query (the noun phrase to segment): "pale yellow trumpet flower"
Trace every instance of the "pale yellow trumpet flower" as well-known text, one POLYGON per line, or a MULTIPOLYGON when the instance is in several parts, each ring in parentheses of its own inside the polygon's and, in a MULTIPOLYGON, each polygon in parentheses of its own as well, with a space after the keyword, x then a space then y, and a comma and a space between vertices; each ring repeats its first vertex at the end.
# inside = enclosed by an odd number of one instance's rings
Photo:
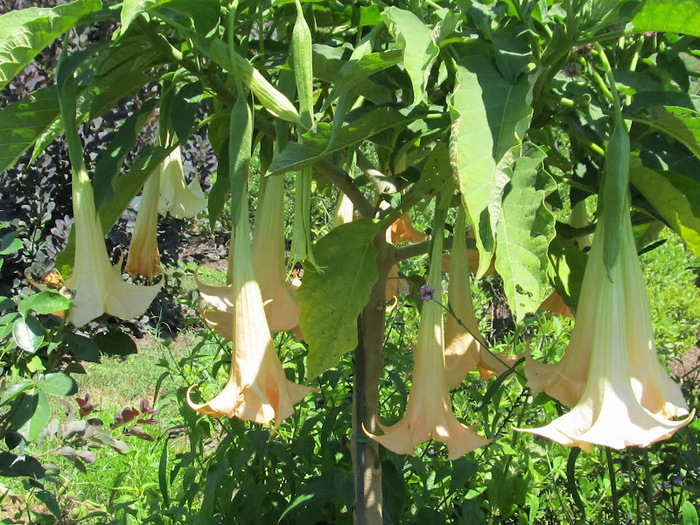
POLYGON ((514 355, 503 355, 495 356, 482 346, 483 337, 479 331, 470 289, 469 266, 466 245, 466 214, 461 206, 458 213, 449 268, 449 277, 448 300, 453 314, 448 313, 445 325, 445 355, 446 381, 449 389, 459 385, 470 371, 476 367, 483 379, 506 372, 519 358, 514 355))
MULTIPOLYGON (((446 378, 444 353, 443 312, 442 306, 433 300, 423 302, 417 344, 414 349, 414 372, 405 415, 400 421, 389 427, 382 427, 384 435, 367 434, 390 450, 400 454, 414 454, 416 446, 431 439, 445 443, 448 449, 448 459, 455 459, 491 442, 457 420, 453 413, 446 378)), ((441 290, 441 276, 442 238, 440 232, 434 241, 428 284, 433 290, 441 290)))
MULTIPOLYGON (((194 385, 187 390, 187 404, 198 412, 215 417, 234 417, 261 424, 268 424, 275 420, 270 432, 275 432, 283 420, 294 412, 293 406, 314 389, 291 382, 286 377, 280 360, 275 351, 264 309, 262 295, 255 276, 249 231, 247 205, 243 203, 235 237, 232 294, 232 359, 229 378, 223 390, 211 401, 200 404, 194 403, 189 396, 194 385)), ((227 299, 220 298, 224 306, 229 306, 227 299)), ((224 317, 224 312, 216 312, 217 316, 224 317)))
MULTIPOLYGON (((258 210, 253 241, 253 254, 254 272, 260 287, 269 328, 272 332, 285 331, 293 331, 301 338, 301 334, 298 322, 300 311, 296 298, 296 286, 286 280, 283 213, 284 181, 283 177, 270 177, 266 182, 258 210)), ((196 272, 194 277, 202 299, 215 309, 203 312, 204 319, 221 337, 232 339, 233 290, 231 285, 223 286, 206 285, 200 281, 196 272)), ((235 246, 232 246, 232 260, 235 259, 235 246)), ((235 263, 230 265, 233 269, 235 263)))
POLYGON ((93 188, 83 167, 74 167, 73 186, 73 199, 75 242, 75 260, 72 275, 65 283, 65 287, 73 292, 72 305, 67 315, 67 321, 78 327, 82 326, 105 313, 124 319, 133 319, 143 314, 154 299, 163 283, 147 286, 136 285, 125 282, 122 277, 122 259, 116 265, 112 265, 108 254, 99 218, 95 209, 93 188))
POLYGON ((274 331, 286 331, 293 330, 298 326, 300 311, 296 298, 296 290, 287 280, 284 235, 284 177, 276 176, 267 178, 256 218, 253 239, 253 255, 256 278, 260 286, 270 329, 274 331))
POLYGON ((163 161, 160 167, 160 198, 158 211, 161 215, 165 215, 169 212, 174 218, 181 219, 194 217, 205 209, 207 205, 207 200, 202 190, 197 175, 189 185, 186 184, 180 147, 176 147, 163 161))
POLYGON ((578 446, 588 452, 592 443, 619 449, 629 446, 646 446, 669 437, 677 430, 692 421, 693 413, 681 421, 670 418, 688 415, 688 408, 677 385, 666 374, 656 356, 649 310, 642 272, 637 256, 629 214, 623 217, 620 253, 608 276, 603 258, 603 221, 599 220, 586 268, 576 315, 576 322, 566 354, 558 364, 550 365, 539 363, 528 357, 525 368, 529 386, 536 392, 543 390, 573 409, 542 428, 518 430, 539 434, 569 446, 578 446))
POLYGON ((159 196, 160 170, 156 169, 145 183, 128 252, 125 271, 133 277, 139 275, 147 278, 150 283, 154 277, 161 273, 160 262, 160 257, 157 240, 158 202, 159 196))

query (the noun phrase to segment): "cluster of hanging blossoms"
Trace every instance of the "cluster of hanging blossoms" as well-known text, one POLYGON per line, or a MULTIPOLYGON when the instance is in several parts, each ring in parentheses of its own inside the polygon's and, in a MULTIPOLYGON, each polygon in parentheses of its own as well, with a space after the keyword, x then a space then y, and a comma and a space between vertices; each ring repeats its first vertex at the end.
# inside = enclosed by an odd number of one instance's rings
MULTIPOLYGON (((544 427, 517 430, 539 434, 562 444, 590 450, 591 443, 610 447, 645 446, 667 438, 693 418, 677 384, 670 379, 656 357, 648 303, 628 212, 622 215, 619 254, 612 265, 606 265, 604 249, 609 223, 602 212, 597 225, 583 281, 570 345, 564 357, 556 364, 539 363, 526 354, 525 375, 533 392, 545 392, 572 410, 544 427)), ((264 184, 251 241, 247 202, 244 198, 232 235, 228 286, 217 287, 205 284, 195 275, 202 299, 212 308, 202 311, 203 319, 223 337, 233 342, 229 377, 221 392, 207 403, 196 403, 190 398, 193 386, 186 391, 189 407, 212 417, 234 417, 262 424, 271 424, 273 433, 312 388, 288 381, 273 345, 273 334, 291 330, 302 340, 295 284, 288 282, 284 238, 284 177, 269 177, 264 184)), ((405 415, 398 423, 367 435, 396 453, 413 454, 417 446, 432 439, 446 443, 450 460, 492 442, 492 436, 483 437, 454 417, 449 391, 476 368, 484 379, 512 371, 519 356, 490 353, 480 333, 471 296, 465 210, 458 208, 452 250, 446 269, 450 276, 446 309, 440 304, 444 261, 443 247, 444 213, 434 226, 429 271, 414 356, 412 383, 405 415)), ((64 283, 73 293, 67 320, 80 327, 105 312, 126 319, 142 315, 163 283, 139 286, 123 281, 120 264, 110 264, 91 186, 82 163, 74 167, 73 190, 77 255, 72 276, 64 283)), ((178 147, 145 184, 125 271, 152 281, 160 272, 156 232, 158 211, 182 217, 198 214, 207 204, 196 181, 186 186, 178 147)), ((386 232, 388 243, 417 243, 426 238, 404 214, 386 232)), ((389 271, 386 295, 393 298, 409 290, 395 264, 389 271)), ((347 199, 340 198, 335 225, 352 221, 353 210, 347 199)))

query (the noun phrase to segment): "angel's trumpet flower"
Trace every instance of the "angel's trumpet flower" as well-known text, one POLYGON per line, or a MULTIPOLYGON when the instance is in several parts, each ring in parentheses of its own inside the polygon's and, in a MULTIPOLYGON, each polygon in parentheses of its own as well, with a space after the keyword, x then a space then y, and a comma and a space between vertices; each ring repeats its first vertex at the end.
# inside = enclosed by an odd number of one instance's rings
POLYGON ((643 276, 636 252, 630 218, 627 213, 623 216, 619 256, 607 274, 603 258, 604 230, 602 219, 598 223, 584 276, 581 294, 577 308, 576 322, 566 354, 558 364, 545 365, 528 358, 525 368, 528 383, 535 392, 544 391, 573 409, 542 428, 520 430, 539 434, 568 446, 578 446, 587 451, 593 443, 619 449, 629 446, 646 446, 669 437, 677 430, 691 421, 693 413, 683 420, 676 421, 671 418, 688 414, 688 408, 677 385, 666 374, 656 356, 649 310, 643 276))
POLYGON ((470 289, 469 269, 466 245, 466 214, 460 206, 457 218, 449 270, 448 300, 452 310, 445 323, 445 355, 446 381, 449 388, 454 388, 462 382, 469 371, 476 367, 483 379, 506 372, 517 360, 517 356, 511 355, 494 356, 481 345, 483 338, 479 332, 470 289))
MULTIPOLYGON (((298 323, 300 310, 296 300, 296 286, 286 281, 283 221, 284 178, 280 177, 270 177, 266 182, 257 214, 253 244, 254 271, 262 293, 269 327, 273 332, 294 330, 301 339, 298 323)), ((204 320, 224 338, 231 339, 233 335, 231 322, 233 310, 233 295, 232 286, 215 286, 202 283, 195 272, 195 281, 199 289, 201 298, 215 309, 203 313, 204 320)), ((231 245, 229 274, 235 266, 235 246, 231 245)))
POLYGON ((296 289, 286 281, 286 269, 284 235, 284 179, 281 175, 267 178, 256 217, 253 242, 253 257, 255 265, 255 275, 260 286, 270 329, 274 331, 286 331, 295 329, 298 325, 300 310, 296 300, 296 289))
POLYGON ((158 211, 161 215, 165 215, 169 212, 175 218, 180 219, 193 217, 205 209, 207 205, 207 200, 202 190, 197 176, 188 186, 185 180, 182 157, 180 148, 176 147, 164 160, 160 167, 160 199, 158 211))
POLYGON ((108 255, 98 214, 96 214, 93 189, 83 166, 74 167, 72 192, 75 221, 75 261, 72 275, 65 283, 66 287, 75 293, 71 301, 73 305, 68 312, 67 321, 79 327, 105 313, 124 319, 132 319, 143 314, 156 296, 163 283, 149 286, 142 286, 128 283, 123 280, 121 271, 122 261, 113 266, 108 255))
POLYGON ((414 227, 410 218, 406 212, 391 224, 391 240, 392 244, 397 244, 401 242, 408 242, 415 243, 423 241, 427 236, 426 234, 419 231, 414 227))
POLYGON ((154 277, 160 273, 160 256, 157 241, 157 229, 160 171, 156 169, 145 183, 135 223, 134 230, 129 248, 125 269, 132 277, 139 275, 147 278, 151 283, 154 277))
MULTIPOLYGON (((405 415, 400 421, 389 427, 383 427, 384 435, 367 434, 372 438, 394 452, 401 454, 413 454, 416 446, 428 440, 432 439, 446 443, 448 450, 448 459, 455 459, 491 442, 478 435, 465 425, 459 422, 453 414, 446 379, 444 352, 443 314, 441 305, 433 300, 423 302, 417 344, 414 350, 414 371, 405 415)), ((441 283, 442 228, 437 228, 433 231, 440 232, 434 239, 428 285, 433 290, 440 290, 441 283)))
POLYGON ((353 221, 354 217, 354 205, 347 195, 341 192, 337 202, 337 204, 333 220, 331 226, 332 229, 336 227, 353 221))
POLYGON ((553 292, 539 305, 538 310, 542 311, 546 311, 556 315, 572 318, 573 314, 571 310, 558 293, 553 292))
MULTIPOLYGON (((187 392, 187 404, 198 412, 215 417, 234 417, 261 424, 268 424, 274 420, 271 432, 276 431, 283 419, 293 414, 293 406, 313 389, 292 382, 287 379, 280 360, 275 351, 265 313, 261 292, 254 275, 253 260, 249 231, 247 205, 243 204, 234 241, 233 289, 232 358, 229 378, 223 390, 211 401, 201 404, 194 403, 190 398, 191 386, 187 392)), ((223 312, 216 312, 222 317, 223 312)))
MULTIPOLYGON (((386 231, 387 243, 396 244, 403 242, 415 243, 423 241, 427 236, 423 233, 416 230, 411 221, 410 217, 405 213, 392 223, 391 227, 386 231)), ((396 297, 400 294, 405 294, 409 293, 409 286, 406 279, 400 277, 398 267, 395 263, 390 269, 387 275, 386 288, 386 298, 394 298, 394 303, 387 311, 392 311, 398 303, 396 297)))

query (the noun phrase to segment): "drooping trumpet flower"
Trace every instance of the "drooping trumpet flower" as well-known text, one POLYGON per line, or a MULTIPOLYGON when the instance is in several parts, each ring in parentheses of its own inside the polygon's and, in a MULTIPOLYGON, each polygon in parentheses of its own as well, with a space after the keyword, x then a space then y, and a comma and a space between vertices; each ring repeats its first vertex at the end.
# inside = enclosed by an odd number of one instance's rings
POLYGON ((260 286, 270 329, 274 331, 287 331, 298 327, 300 310, 296 299, 296 290, 286 280, 286 269, 284 235, 284 179, 281 175, 267 178, 255 222, 253 245, 253 257, 255 264, 255 274, 260 286))
POLYGON ((182 156, 180 147, 176 147, 163 161, 160 168, 160 198, 158 210, 161 215, 165 215, 169 212, 174 218, 181 219, 193 217, 205 209, 207 205, 207 200, 201 188, 198 178, 195 176, 192 182, 187 186, 184 175, 182 156))
MULTIPOLYGON (((388 243, 395 244, 402 242, 406 242, 415 243, 423 241, 427 236, 423 233, 415 229, 408 214, 405 213, 392 223, 391 227, 387 230, 386 237, 388 243)), ((397 296, 400 294, 408 294, 410 290, 408 281, 400 276, 398 267, 395 263, 390 269, 387 275, 386 286, 385 292, 387 299, 394 298, 393 305, 387 309, 388 312, 392 311, 398 304, 397 296)))
MULTIPOLYGON (((441 305, 431 299, 423 303, 417 344, 414 350, 414 371, 405 415, 400 421, 389 427, 383 427, 384 435, 374 435, 364 430, 370 437, 396 453, 405 454, 413 454, 416 446, 428 440, 433 439, 445 443, 448 449, 448 459, 455 459, 491 442, 457 420, 453 413, 446 379, 444 350, 443 314, 441 305)), ((434 290, 441 290, 441 268, 443 220, 439 227, 433 230, 438 233, 434 240, 428 282, 428 286, 434 290)))
POLYGON ((342 225, 353 221, 354 215, 354 206, 351 200, 346 194, 341 192, 337 201, 336 209, 334 215, 331 226, 332 229, 342 225))
POLYGON ((426 234, 419 231, 414 227, 410 218, 406 212, 391 224, 391 240, 392 244, 397 244, 401 242, 408 242, 415 243, 423 241, 427 236, 426 234))
MULTIPOLYGON (((265 314, 262 295, 254 274, 252 251, 249 231, 247 204, 241 205, 241 212, 234 238, 234 251, 232 307, 232 362, 228 381, 221 392, 211 401, 201 404, 194 403, 189 396, 193 386, 187 390, 187 404, 198 412, 215 417, 234 417, 261 424, 268 424, 275 420, 270 432, 275 432, 283 420, 293 413, 293 406, 314 389, 288 381, 280 360, 275 351, 270 331, 265 314)), ((224 312, 217 312, 220 317, 224 312)))
MULTIPOLYGON (((298 322, 300 310, 296 300, 296 287, 286 281, 284 241, 284 181, 283 177, 270 177, 266 181, 256 216, 253 244, 254 273, 259 284, 264 302, 269 329, 274 332, 294 330, 301 338, 298 322)), ((203 312, 204 320, 223 337, 230 339, 232 335, 233 292, 232 285, 222 286, 215 286, 202 283, 195 272, 195 279, 202 299, 215 309, 203 312)), ((230 262, 235 259, 235 240, 230 255, 230 262)), ((229 273, 235 265, 235 262, 230 265, 229 273)))
POLYGON ((646 446, 669 437, 677 430, 691 421, 693 414, 679 421, 669 419, 688 414, 688 408, 677 385, 669 378, 656 357, 650 314, 642 272, 637 256, 629 214, 624 214, 621 226, 621 241, 619 255, 608 276, 603 256, 605 234, 604 221, 599 220, 584 276, 581 294, 577 308, 576 322, 566 354, 558 364, 546 365, 527 358, 525 370, 529 385, 535 392, 544 391, 573 409, 542 428, 518 430, 539 434, 568 446, 578 446, 587 452, 593 443, 619 449, 629 446, 646 446))
POLYGON ((454 388, 462 382, 469 371, 476 367, 483 379, 506 372, 517 360, 517 355, 493 355, 479 343, 483 339, 479 331, 470 290, 469 268, 466 245, 466 216, 464 209, 460 207, 457 218, 449 270, 448 300, 454 315, 448 314, 445 325, 445 355, 446 381, 449 388, 454 388))
POLYGON ((74 163, 72 185, 75 238, 75 261, 72 275, 65 283, 66 287, 75 292, 71 301, 73 305, 68 312, 67 321, 79 327, 105 313, 124 319, 132 319, 143 314, 154 299, 164 282, 153 285, 144 286, 127 283, 122 278, 122 259, 113 267, 108 255, 98 214, 96 214, 93 189, 81 160, 77 167, 74 163))
POLYGON ((154 277, 160 273, 160 256, 157 241, 157 228, 160 178, 160 170, 156 169, 145 183, 129 248, 125 269, 132 277, 139 275, 147 278, 148 282, 152 282, 154 277))

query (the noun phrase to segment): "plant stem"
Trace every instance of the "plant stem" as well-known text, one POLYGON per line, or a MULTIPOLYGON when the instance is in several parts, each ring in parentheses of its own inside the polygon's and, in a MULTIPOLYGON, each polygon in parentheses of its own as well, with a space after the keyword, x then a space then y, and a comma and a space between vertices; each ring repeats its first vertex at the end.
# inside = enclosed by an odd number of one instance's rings
POLYGON ((369 300, 358 321, 358 345, 355 355, 355 374, 353 396, 353 462, 355 478, 355 495, 354 524, 359 525, 382 525, 382 473, 377 444, 365 435, 363 427, 376 434, 379 427, 379 409, 378 392, 379 380, 383 362, 383 354, 382 349, 385 325, 386 291, 386 276, 394 261, 385 239, 385 232, 381 231, 375 238, 375 245, 378 249, 377 262, 379 277, 372 290, 369 300))
POLYGON ((644 469, 645 477, 645 486, 647 498, 647 503, 649 510, 649 521, 650 525, 655 525, 656 523, 655 505, 654 502, 652 484, 652 478, 649 466, 648 450, 644 449, 643 452, 644 469))
POLYGON ((613 508, 613 519, 614 525, 619 525, 619 512, 618 495, 615 478, 615 474, 613 461, 611 449, 609 447, 605 447, 606 456, 609 476, 611 488, 613 508))

